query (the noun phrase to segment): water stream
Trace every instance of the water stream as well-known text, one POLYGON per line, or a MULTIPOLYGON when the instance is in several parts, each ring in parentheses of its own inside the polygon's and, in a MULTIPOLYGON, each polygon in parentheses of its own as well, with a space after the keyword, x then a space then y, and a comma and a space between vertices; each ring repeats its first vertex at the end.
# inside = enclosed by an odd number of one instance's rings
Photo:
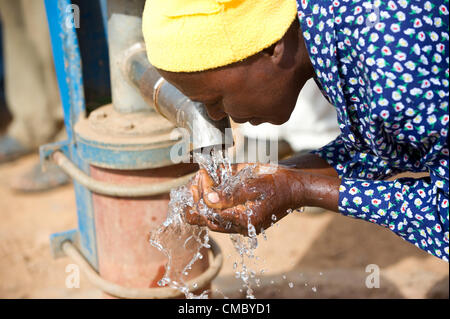
MULTIPOLYGON (((168 286, 183 292, 186 298, 208 298, 210 291, 205 291, 199 295, 195 295, 188 287, 186 277, 196 261, 203 258, 206 249, 210 248, 209 241, 209 228, 187 224, 184 215, 187 207, 194 207, 193 195, 185 185, 171 190, 168 215, 164 223, 150 235, 150 244, 162 252, 168 259, 165 274, 158 284, 162 286, 168 286), (174 258, 188 249, 195 252, 190 260, 182 269, 177 271, 173 265, 174 258), (179 246, 181 242, 185 243, 179 246)), ((202 169, 206 170, 215 183, 215 188, 223 192, 231 192, 237 184, 252 176, 255 166, 250 164, 233 176, 231 162, 226 158, 221 150, 213 150, 210 154, 194 153, 194 159, 202 169)), ((230 238, 236 251, 239 255, 240 260, 234 263, 235 277, 241 279, 247 298, 254 298, 252 287, 253 283, 259 286, 260 281, 257 277, 255 271, 249 266, 249 262, 256 259, 254 252, 258 245, 255 226, 250 223, 253 212, 247 209, 248 225, 248 238, 238 234, 231 234, 230 238)), ((198 212, 219 223, 223 222, 217 213, 200 200, 198 204, 198 212)), ((231 226, 221 224, 225 227, 231 226)))

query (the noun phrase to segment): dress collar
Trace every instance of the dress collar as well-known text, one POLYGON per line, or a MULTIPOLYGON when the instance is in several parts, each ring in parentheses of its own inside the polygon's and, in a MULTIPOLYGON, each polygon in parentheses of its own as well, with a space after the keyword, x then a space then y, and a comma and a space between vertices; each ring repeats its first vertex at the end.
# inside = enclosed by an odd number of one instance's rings
MULTIPOLYGON (((298 15, 305 42, 315 73, 314 79, 328 101, 338 109, 342 107, 345 102, 342 87, 342 81, 339 72, 339 64, 337 58, 337 40, 335 24, 335 11, 340 6, 339 1, 336 0, 332 2, 328 0, 298 0, 298 15)), ((343 110, 345 113, 345 106, 343 110)))

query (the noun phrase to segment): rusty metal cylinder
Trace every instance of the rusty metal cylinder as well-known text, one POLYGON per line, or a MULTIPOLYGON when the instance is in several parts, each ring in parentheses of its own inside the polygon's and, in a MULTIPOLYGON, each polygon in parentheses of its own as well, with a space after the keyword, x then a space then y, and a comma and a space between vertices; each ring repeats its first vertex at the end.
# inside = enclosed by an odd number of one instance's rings
MULTIPOLYGON (((172 125, 158 114, 149 112, 120 113, 111 105, 106 105, 90 113, 90 117, 80 119, 75 127, 79 155, 90 164, 89 178, 107 185, 118 185, 132 189, 144 185, 156 185, 177 179, 192 173, 198 169, 197 165, 190 163, 173 164, 170 157, 170 149, 178 141, 170 139, 172 125)), ((155 230, 167 219, 169 199, 168 190, 161 190, 160 195, 135 197, 126 195, 114 196, 92 191, 92 210, 94 215, 98 257, 98 272, 102 278, 124 287, 133 288, 157 288, 159 280, 163 277, 167 260, 163 253, 151 246, 148 239, 150 232, 155 230)), ((172 268, 183 269, 195 255, 196 251, 185 249, 172 256, 173 260, 172 268)), ((209 263, 208 253, 203 251, 205 257, 195 262, 185 279, 189 280, 197 277, 208 269, 209 263)), ((174 235, 169 245, 184 245, 174 235)))
MULTIPOLYGON (((52 25, 58 27, 52 35, 52 44, 62 48, 64 55, 56 61, 64 72, 60 72, 61 93, 66 97, 64 105, 65 120, 70 136, 68 143, 57 143, 42 151, 43 158, 51 158, 74 179, 77 198, 78 229, 52 236, 52 245, 56 254, 71 256, 82 263, 86 273, 99 288, 113 296, 124 298, 158 298, 157 292, 161 291, 159 298, 179 296, 178 292, 171 289, 158 289, 158 282, 164 275, 167 258, 149 243, 149 233, 158 228, 167 217, 169 200, 168 192, 173 185, 186 181, 186 176, 198 168, 192 164, 175 164, 171 151, 184 139, 170 121, 158 114, 136 88, 123 69, 131 48, 142 41, 142 16, 145 0, 109 0, 107 4, 108 10, 108 41, 111 79, 112 103, 98 108, 85 117, 82 89, 81 65, 76 34, 72 28, 61 29, 63 19, 52 25)), ((209 267, 209 255, 203 250, 204 257, 194 263, 185 279, 198 279, 199 283, 192 280, 189 287, 205 287, 219 271, 222 259, 214 258, 211 263, 213 267, 209 267)), ((192 259, 197 251, 188 247, 179 250, 172 257, 172 268, 182 270, 192 259)), ((169 245, 183 248, 186 242, 168 233, 169 245)), ((54 7, 47 1, 48 12, 56 12, 64 18, 59 11, 67 1, 61 1, 54 7)), ((217 245, 213 244, 212 254, 217 255, 217 245)))
MULTIPOLYGON (((150 245, 148 239, 149 232, 156 230, 163 222, 167 214, 169 198, 169 194, 134 199, 128 198, 112 197, 96 194, 92 194, 96 228, 99 268, 100 275, 105 279, 125 287, 140 288, 151 288, 158 287, 158 282, 164 275, 167 258, 159 251, 150 245)), ((135 185, 145 183, 160 183, 193 172, 196 168, 189 164, 180 164, 174 166, 143 170, 128 171, 108 169, 91 166, 90 173, 94 179, 114 184, 129 185, 135 185)), ((185 249, 182 254, 174 256, 172 267, 182 269, 192 258, 196 251, 185 249)), ((192 279, 203 273, 209 266, 208 258, 203 258, 194 264, 186 279, 192 279)), ((207 252, 203 251, 204 256, 207 256, 207 252)))
MULTIPOLYGON (((142 43, 142 11, 146 0, 109 0, 108 5, 108 41, 111 73, 112 105, 102 107, 91 113, 87 119, 80 119, 75 127, 78 149, 81 158, 90 164, 90 175, 94 180, 114 185, 133 186, 144 184, 157 184, 192 173, 197 167, 192 164, 175 164, 171 156, 171 149, 180 138, 179 134, 173 134, 173 124, 155 112, 152 104, 132 83, 124 69, 137 44, 142 43)), ((169 194, 137 198, 108 196, 92 192, 92 208, 94 213, 98 258, 98 270, 102 278, 125 287, 136 288, 151 288, 158 287, 158 281, 163 277, 167 261, 166 257, 149 243, 148 236, 150 232, 157 229, 166 218, 168 212, 169 194)), ((173 268, 185 267, 196 252, 189 249, 177 251, 176 256, 172 256, 173 268)), ((194 264, 186 279, 192 279, 206 271, 209 265, 207 252, 203 252, 205 257, 194 264)), ((177 92, 171 91, 169 97, 174 106, 182 102, 178 94, 174 100, 171 96, 177 92)), ((177 237, 173 236, 173 245, 179 245, 177 237)), ((188 99, 180 93, 183 100, 188 99)))

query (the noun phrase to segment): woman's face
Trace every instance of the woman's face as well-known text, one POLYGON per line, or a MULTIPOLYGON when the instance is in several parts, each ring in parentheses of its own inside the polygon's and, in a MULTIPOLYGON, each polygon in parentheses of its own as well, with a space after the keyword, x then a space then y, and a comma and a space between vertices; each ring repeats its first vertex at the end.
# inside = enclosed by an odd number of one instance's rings
POLYGON ((299 38, 298 25, 294 23, 297 29, 288 31, 284 38, 271 48, 263 51, 243 61, 221 68, 199 72, 183 73, 159 71, 164 78, 175 86, 193 101, 202 103, 206 106, 209 116, 214 120, 219 120, 228 115, 236 122, 240 123, 249 122, 254 125, 266 122, 274 124, 282 124, 288 120, 296 104, 298 95, 305 82, 312 76, 313 70, 304 46, 303 38, 299 38), (290 37, 289 32, 293 33, 290 37))

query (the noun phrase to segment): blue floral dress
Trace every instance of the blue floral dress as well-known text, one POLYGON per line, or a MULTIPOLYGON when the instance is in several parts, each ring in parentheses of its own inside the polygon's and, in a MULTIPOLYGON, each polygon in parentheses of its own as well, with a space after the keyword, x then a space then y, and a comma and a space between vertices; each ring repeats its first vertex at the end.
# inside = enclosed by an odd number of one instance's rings
POLYGON ((306 45, 315 71, 316 81, 329 101, 336 107, 341 133, 337 139, 315 152, 330 163, 337 171, 342 179, 339 200, 339 211, 345 215, 369 221, 387 227, 404 239, 433 255, 448 261, 449 249, 449 153, 447 138, 449 124, 449 5, 448 0, 374 0, 298 0, 298 14, 306 45), (418 179, 410 178, 386 179, 391 176, 405 171, 430 173, 426 177, 418 179))

